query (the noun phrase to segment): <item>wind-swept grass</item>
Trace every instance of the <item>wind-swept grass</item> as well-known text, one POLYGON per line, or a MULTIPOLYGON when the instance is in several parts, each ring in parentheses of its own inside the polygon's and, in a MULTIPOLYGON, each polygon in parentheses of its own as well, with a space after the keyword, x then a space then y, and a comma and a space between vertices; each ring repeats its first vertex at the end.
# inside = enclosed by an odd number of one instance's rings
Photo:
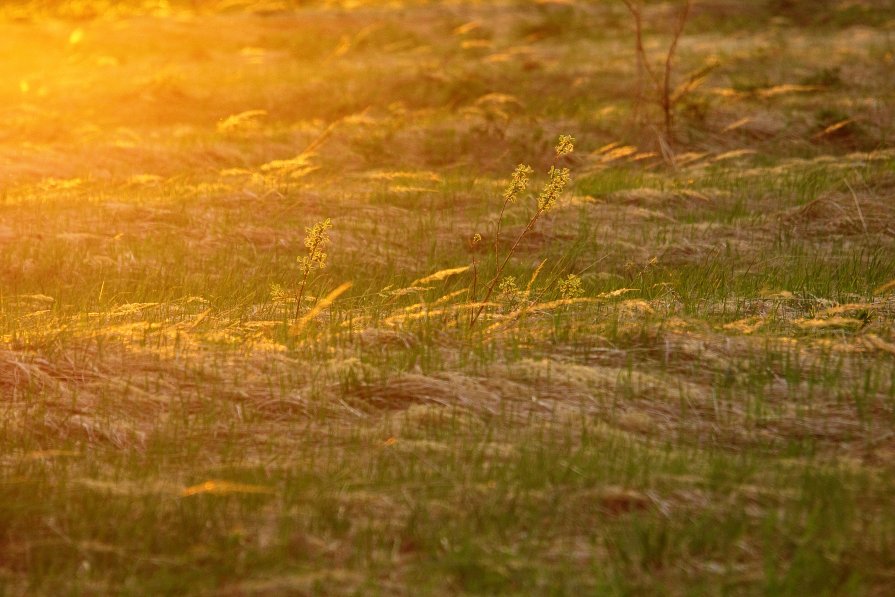
MULTIPOLYGON (((2 8, 0 150, 0 594, 886 594, 895 580, 892 454, 895 405, 895 224, 889 31, 886 6, 824 4, 810 15, 790 6, 696 3, 676 54, 681 74, 718 64, 676 107, 674 156, 663 155, 655 133, 632 117, 637 65, 624 3, 553 2, 530 4, 352 3, 28 3, 2 8), (576 151, 556 153, 556 138, 573 132, 576 151)), ((644 23, 665 23, 671 4, 646 3, 644 23)), ((643 30, 648 51, 662 32, 643 30)))

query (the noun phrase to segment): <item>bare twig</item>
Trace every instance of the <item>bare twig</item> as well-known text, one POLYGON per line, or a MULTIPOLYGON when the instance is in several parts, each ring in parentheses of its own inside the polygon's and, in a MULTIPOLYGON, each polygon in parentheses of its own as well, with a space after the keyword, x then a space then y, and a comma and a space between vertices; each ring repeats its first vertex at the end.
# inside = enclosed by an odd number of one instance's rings
POLYGON ((634 0, 622 0, 634 20, 635 34, 635 52, 637 64, 638 88, 636 101, 638 108, 644 99, 645 75, 648 75, 656 90, 656 100, 663 113, 665 140, 669 146, 674 146, 674 106, 683 94, 678 94, 674 92, 672 81, 674 60, 678 46, 690 14, 693 0, 685 0, 678 17, 677 24, 673 32, 671 42, 665 55, 663 71, 661 77, 654 71, 646 54, 643 42, 643 14, 640 4, 634 0))
POLYGON ((631 14, 634 21, 635 31, 635 52, 637 64, 637 84, 638 84, 636 109, 638 109, 645 96, 644 87, 644 73, 648 74, 654 83, 658 86, 658 81, 647 59, 643 44, 642 21, 642 13, 639 6, 635 5, 631 0, 622 0, 631 14))
POLYGON ((673 145, 674 141, 673 126, 673 102, 671 84, 674 57, 676 53, 679 41, 682 35, 691 10, 692 0, 686 0, 682 8, 674 34, 666 56, 665 65, 662 95, 662 106, 664 114, 666 136, 668 140, 669 144, 673 145))

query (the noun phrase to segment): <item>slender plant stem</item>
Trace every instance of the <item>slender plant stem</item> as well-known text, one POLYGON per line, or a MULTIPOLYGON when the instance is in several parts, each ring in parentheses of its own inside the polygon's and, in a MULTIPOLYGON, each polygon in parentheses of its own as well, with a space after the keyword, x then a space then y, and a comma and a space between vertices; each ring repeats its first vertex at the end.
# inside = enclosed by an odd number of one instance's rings
POLYGON ((299 291, 296 297, 296 306, 294 318, 297 320, 299 318, 303 296, 309 273, 309 269, 305 269, 299 291))
POLYGON ((502 222, 509 199, 505 199, 503 204, 497 221, 496 228, 494 244, 494 250, 495 264, 499 259, 499 244, 502 222))
MULTIPOLYGON (((300 287, 296 300, 295 319, 297 320, 300 314, 302 301, 307 282, 313 263, 308 263, 304 268, 302 281, 300 287)), ((320 241, 316 239, 308 249, 308 253, 309 257, 315 255, 315 254, 320 243, 320 241)))
POLYGON ((477 293, 478 275, 478 262, 473 255, 473 261, 472 265, 473 269, 473 278, 471 292, 471 297, 473 302, 475 302, 477 293))
POLYGON ((538 209, 533 216, 525 228, 518 236, 508 252, 502 263, 498 267, 494 276, 488 284, 486 293, 481 302, 482 302, 471 319, 470 326, 474 325, 484 309, 485 305, 490 298, 499 279, 509 260, 524 236, 531 230, 538 219, 545 212, 541 209, 538 209))

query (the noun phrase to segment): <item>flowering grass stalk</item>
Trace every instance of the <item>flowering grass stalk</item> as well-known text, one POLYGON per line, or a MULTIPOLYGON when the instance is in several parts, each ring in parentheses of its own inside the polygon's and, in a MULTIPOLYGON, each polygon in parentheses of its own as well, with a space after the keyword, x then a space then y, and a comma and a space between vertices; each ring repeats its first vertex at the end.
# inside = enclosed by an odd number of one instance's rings
POLYGON ((304 242, 308 254, 297 259, 301 270, 302 278, 296 298, 295 320, 299 318, 304 293, 311 273, 315 269, 320 270, 325 269, 327 262, 326 247, 330 239, 327 232, 332 226, 330 218, 315 223, 312 227, 306 228, 306 237, 304 242))
POLYGON ((560 135, 555 150, 554 161, 548 172, 548 180, 538 197, 536 209, 525 228, 521 231, 502 260, 499 253, 499 238, 503 217, 507 206, 517 200, 519 195, 527 189, 533 169, 529 165, 519 164, 513 173, 503 195, 504 202, 497 220, 494 247, 496 270, 486 287, 485 295, 482 300, 483 305, 478 308, 471 317, 470 326, 474 325, 484 309, 484 304, 489 301, 510 259, 526 234, 532 230, 539 219, 554 207, 570 180, 570 172, 568 168, 556 168, 556 161, 574 151, 574 138, 569 135, 560 135))

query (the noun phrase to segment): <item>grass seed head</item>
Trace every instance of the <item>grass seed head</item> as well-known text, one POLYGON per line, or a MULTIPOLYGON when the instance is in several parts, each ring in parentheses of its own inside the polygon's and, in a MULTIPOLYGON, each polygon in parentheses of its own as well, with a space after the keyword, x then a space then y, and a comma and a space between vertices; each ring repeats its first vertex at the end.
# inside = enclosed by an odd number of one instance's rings
POLYGON ((289 300, 289 295, 283 287, 280 284, 272 283, 269 288, 271 300, 276 303, 283 303, 289 300))
POLYGON ((512 311, 519 307, 524 300, 525 294, 519 287, 515 276, 507 276, 502 278, 498 286, 499 297, 505 305, 506 309, 512 311))
POLYGON ((559 169, 552 165, 548 174, 548 180, 544 188, 538 198, 538 210, 544 212, 548 211, 555 205, 563 191, 570 181, 570 171, 567 167, 559 169))
POLYGON ((555 149, 557 158, 567 155, 573 152, 575 139, 570 135, 560 135, 555 149))
POLYGON ((533 169, 527 165, 521 164, 516 167, 504 192, 503 197, 506 203, 514 203, 517 199, 519 194, 523 192, 527 189, 529 182, 529 176, 533 173, 533 169))
POLYGON ((298 260, 303 272, 307 273, 315 269, 325 269, 327 260, 326 246, 329 242, 330 238, 327 232, 332 226, 331 219, 327 218, 316 223, 312 227, 306 228, 306 235, 304 243, 308 251, 308 255, 299 257, 298 260))

